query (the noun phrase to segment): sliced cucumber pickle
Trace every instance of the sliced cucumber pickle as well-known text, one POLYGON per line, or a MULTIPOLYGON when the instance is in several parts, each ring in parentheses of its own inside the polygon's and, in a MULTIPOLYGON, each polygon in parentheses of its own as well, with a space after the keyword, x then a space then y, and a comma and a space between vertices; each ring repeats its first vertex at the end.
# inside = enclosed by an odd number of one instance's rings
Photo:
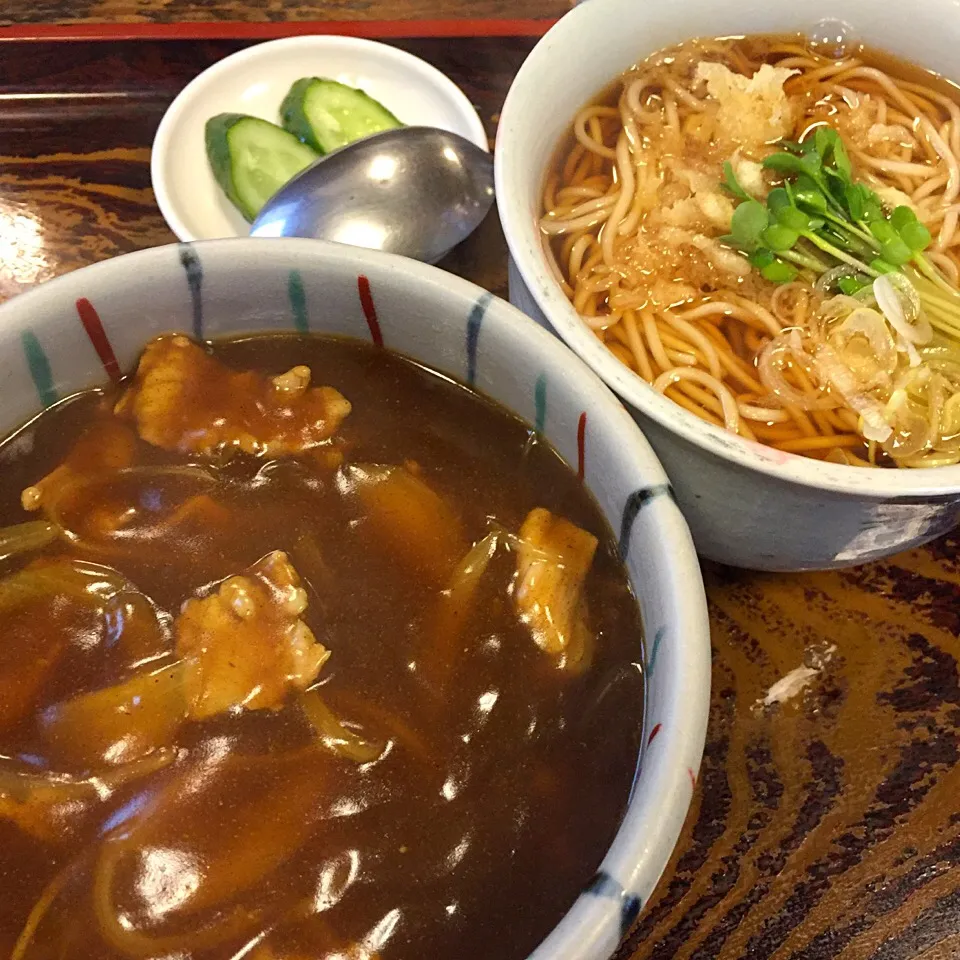
POLYGON ((284 128, 302 141, 321 153, 326 154, 347 144, 382 131, 402 126, 398 118, 377 101, 363 91, 329 79, 313 77, 300 79, 293 84, 281 106, 281 117, 284 128))
POLYGON ((268 199, 297 174, 319 158, 319 154, 288 131, 263 119, 241 114, 223 113, 208 120, 205 129, 206 150, 215 178, 230 200, 247 220, 252 222, 268 199))

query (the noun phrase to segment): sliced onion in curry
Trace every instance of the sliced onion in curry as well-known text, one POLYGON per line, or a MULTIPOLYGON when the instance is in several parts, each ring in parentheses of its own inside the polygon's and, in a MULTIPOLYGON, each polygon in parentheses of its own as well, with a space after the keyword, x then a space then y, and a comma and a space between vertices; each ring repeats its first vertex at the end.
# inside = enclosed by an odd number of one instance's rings
POLYGON ((16 555, 41 549, 55 541, 60 535, 60 530, 58 526, 46 521, 28 521, 23 523, 0 529, 0 560, 5 560, 16 555))
POLYGON ((175 663, 137 674, 122 683, 86 693, 46 709, 41 716, 42 734, 56 751, 82 767, 115 766, 128 763, 174 743, 177 731, 186 719, 187 707, 184 689, 184 663, 175 663))

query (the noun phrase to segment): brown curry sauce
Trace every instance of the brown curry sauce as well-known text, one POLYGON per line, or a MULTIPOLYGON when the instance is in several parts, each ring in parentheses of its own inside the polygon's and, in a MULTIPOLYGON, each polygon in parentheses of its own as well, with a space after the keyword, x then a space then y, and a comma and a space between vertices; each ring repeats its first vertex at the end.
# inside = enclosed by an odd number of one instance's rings
MULTIPOLYGON (((353 407, 332 441, 310 455, 274 460, 239 455, 203 473, 109 473, 62 496, 60 521, 80 538, 3 564, 4 576, 58 556, 112 568, 119 587, 92 587, 101 567, 87 567, 93 604, 57 592, 10 605, 0 583, 0 702, 0 779, 10 773, 72 777, 68 803, 21 803, 12 819, 7 779, 0 784, 0 952, 8 957, 38 899, 50 901, 23 957, 105 960, 135 955, 227 960, 249 942, 254 960, 422 960, 427 957, 523 959, 557 923, 599 864, 624 812, 639 750, 643 684, 639 666, 640 617, 610 532, 596 505, 555 451, 519 420, 476 394, 389 352, 337 339, 270 336, 215 344, 213 354, 233 367, 278 373, 305 363, 317 384, 335 386, 353 407), (146 753, 140 774, 123 783, 124 763, 85 764, 75 725, 57 724, 59 705, 155 666, 162 685, 170 664, 171 625, 185 600, 211 592, 274 550, 284 550, 301 577, 310 602, 302 618, 331 656, 318 675, 323 702, 363 741, 383 745, 386 754, 366 765, 317 746, 303 714, 290 706, 222 714, 177 725, 171 745, 146 753), (445 584, 441 548, 385 529, 392 522, 345 492, 344 470, 357 463, 402 465, 439 495, 453 563, 495 525, 517 533, 530 510, 543 506, 600 539, 583 591, 593 646, 588 670, 566 671, 534 643, 510 600, 517 557, 498 548, 478 586, 471 617, 445 642, 431 613, 445 584), (92 790, 75 782, 91 775, 101 778, 92 790)), ((20 492, 63 462, 81 432, 94 423, 115 431, 117 392, 91 391, 51 408, 1 445, 0 524, 22 523, 20 492)), ((132 467, 203 464, 200 458, 167 453, 136 438, 132 467)), ((152 702, 138 693, 121 710, 123 723, 152 702)))

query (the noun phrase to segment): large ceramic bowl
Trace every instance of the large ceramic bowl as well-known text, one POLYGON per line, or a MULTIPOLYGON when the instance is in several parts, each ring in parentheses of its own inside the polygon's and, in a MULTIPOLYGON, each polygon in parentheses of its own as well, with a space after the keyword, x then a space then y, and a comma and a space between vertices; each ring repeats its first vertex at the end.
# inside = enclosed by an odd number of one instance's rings
POLYGON ((709 699, 709 636, 703 588, 691 538, 657 460, 632 419, 598 379, 560 343, 508 305, 475 286, 431 267, 394 257, 316 241, 238 239, 157 248, 91 266, 51 282, 0 307, 0 431, 5 433, 59 398, 129 371, 146 341, 163 331, 181 330, 203 338, 270 330, 314 331, 355 337, 396 349, 481 390, 538 427, 585 480, 616 534, 642 611, 646 645, 637 637, 637 660, 646 663, 645 747, 625 819, 603 864, 584 864, 584 892, 534 956, 538 960, 606 960, 649 896, 671 854, 689 804, 703 747, 709 699))
POLYGON ((702 421, 665 398, 617 360, 583 324, 555 280, 546 259, 537 227, 542 182, 553 152, 578 108, 592 99, 623 70, 661 48, 695 36, 728 36, 755 33, 807 32, 823 19, 845 20, 858 38, 960 81, 956 52, 960 42, 960 20, 955 0, 925 0, 921 4, 886 3, 875 0, 811 0, 802 4, 780 4, 764 0, 588 0, 569 13, 539 42, 518 73, 502 111, 495 156, 498 206, 515 267, 510 290, 510 299, 541 322, 549 324, 628 404, 667 470, 700 552, 713 559, 750 568, 777 570, 817 569, 849 565, 890 554, 929 540, 951 528, 960 516, 960 466, 915 470, 865 470, 787 454, 742 439, 702 421))

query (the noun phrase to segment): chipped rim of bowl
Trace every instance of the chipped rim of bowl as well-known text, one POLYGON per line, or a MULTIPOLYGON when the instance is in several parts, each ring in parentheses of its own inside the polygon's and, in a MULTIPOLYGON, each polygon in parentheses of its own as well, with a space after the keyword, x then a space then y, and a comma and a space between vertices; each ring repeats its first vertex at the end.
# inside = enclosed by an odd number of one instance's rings
MULTIPOLYGON (((587 472, 590 489, 628 491, 616 522, 609 507, 602 512, 614 531, 619 520, 623 553, 643 616, 645 696, 641 750, 625 814, 596 874, 528 960, 608 960, 652 893, 675 848, 694 791, 705 740, 710 698, 710 644, 707 608, 699 566, 688 527, 672 497, 660 462, 630 415, 598 377, 559 340, 515 308, 472 283, 424 264, 391 255, 315 240, 230 238, 155 247, 94 264, 43 284, 0 305, 0 341, 9 366, 27 367, 39 394, 43 393, 37 378, 37 349, 57 347, 85 380, 100 364, 116 378, 131 349, 123 348, 119 365, 109 339, 130 340, 130 316, 96 311, 97 301, 109 306, 111 292, 127 290, 127 302, 138 302, 137 277, 145 278, 143 284, 179 285, 173 301, 196 308, 209 281, 273 270, 271 280, 298 271, 305 280, 329 290, 344 277, 352 277, 355 305, 350 314, 351 336, 382 342, 386 309, 372 307, 377 286, 393 288, 382 300, 403 299, 406 289, 418 289, 441 307, 433 317, 419 313, 403 322, 421 324, 469 369, 481 321, 485 332, 515 364, 526 396, 535 395, 538 369, 556 376, 574 396, 564 401, 575 424, 578 410, 588 411, 597 428, 595 448, 614 452, 610 460, 587 472), (67 341, 81 336, 82 351, 67 341), (81 324, 88 341, 75 331, 81 324)), ((291 294, 293 313, 278 329, 301 330, 291 294)), ((223 329, 237 333, 269 328, 240 325, 223 329)), ((189 330, 197 314, 171 326, 189 330)), ((339 331, 344 319, 338 315, 333 328, 339 331)))
MULTIPOLYGON (((526 161, 514 147, 513 131, 531 123, 527 105, 542 99, 542 90, 560 90, 547 82, 555 60, 565 58, 595 31, 594 24, 614 22, 642 37, 648 5, 629 0, 588 0, 575 6, 542 37, 523 63, 510 88, 501 113, 495 149, 495 183, 499 214, 512 258, 526 287, 554 330, 618 396, 677 436, 724 460, 777 479, 865 498, 889 499, 937 497, 960 493, 960 464, 925 468, 869 469, 830 463, 778 450, 744 438, 701 419, 659 393, 651 385, 616 359, 584 324, 555 279, 542 246, 541 237, 521 183, 526 161)), ((680 0, 661 0, 660 8, 686 8, 680 0)), ((579 104, 569 104, 570 121, 579 104)))

